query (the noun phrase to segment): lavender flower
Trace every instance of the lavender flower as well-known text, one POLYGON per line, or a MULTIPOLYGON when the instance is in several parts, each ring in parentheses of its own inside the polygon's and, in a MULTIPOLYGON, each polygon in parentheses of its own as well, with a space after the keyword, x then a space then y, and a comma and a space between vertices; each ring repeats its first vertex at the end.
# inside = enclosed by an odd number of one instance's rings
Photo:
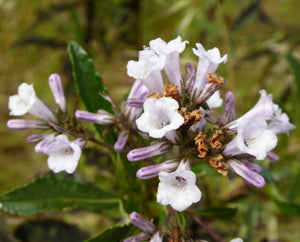
POLYGON ((139 169, 136 174, 138 178, 143 179, 147 179, 152 178, 158 176, 160 172, 164 171, 165 172, 170 172, 177 168, 179 164, 178 159, 173 159, 161 163, 145 167, 139 169))
POLYGON ((49 126, 45 121, 41 120, 32 120, 14 119, 10 119, 12 120, 8 120, 7 125, 8 128, 15 130, 33 129, 49 129, 49 126))
POLYGON ((155 242, 162 242, 162 237, 160 233, 157 229, 154 224, 150 222, 145 219, 139 214, 136 212, 132 212, 129 217, 130 217, 131 223, 142 230, 144 231, 134 236, 128 238, 123 241, 126 242, 140 242, 149 240, 155 242))
POLYGON ((131 150, 127 155, 128 160, 131 161, 137 161, 146 159, 152 157, 160 155, 165 153, 171 150, 172 146, 173 145, 168 142, 164 141, 160 141, 162 142, 158 142, 147 147, 139 148, 131 150))
POLYGON ((64 92, 60 77, 56 74, 51 74, 49 78, 49 85, 51 90, 56 104, 59 110, 60 110, 64 113, 67 113, 67 107, 64 92))
POLYGON ((235 173, 240 176, 247 182, 255 186, 260 188, 264 186, 265 185, 265 181, 263 177, 259 174, 258 173, 256 165, 254 170, 253 167, 253 163, 250 162, 240 161, 236 159, 230 159, 226 162, 229 166, 234 172, 235 173))
POLYGON ((98 110, 96 114, 94 113, 89 112, 80 110, 76 110, 75 115, 76 119, 84 122, 97 123, 95 124, 108 125, 113 124, 116 120, 114 116, 106 111, 104 110, 98 110))

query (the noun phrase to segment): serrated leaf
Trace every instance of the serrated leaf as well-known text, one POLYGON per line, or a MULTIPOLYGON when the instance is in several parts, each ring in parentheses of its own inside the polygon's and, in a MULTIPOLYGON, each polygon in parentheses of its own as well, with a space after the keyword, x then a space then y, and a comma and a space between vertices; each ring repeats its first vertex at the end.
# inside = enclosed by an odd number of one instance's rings
POLYGON ((131 224, 120 227, 121 226, 111 228, 106 230, 98 235, 95 236, 84 241, 87 242, 99 242, 118 241, 122 241, 126 238, 132 236, 134 231, 136 230, 136 227, 131 224))
POLYGON ((0 196, 0 208, 9 213, 22 215, 25 214, 34 214, 45 211, 63 211, 77 208, 97 211, 110 208, 119 208, 120 204, 120 199, 116 196, 106 192, 96 187, 76 182, 72 179, 52 176, 47 176, 35 180, 23 187, 21 187, 0 196))
POLYGON ((225 219, 226 218, 232 218, 237 212, 237 208, 219 207, 210 207, 210 208, 195 210, 195 212, 203 216, 211 216, 225 219))

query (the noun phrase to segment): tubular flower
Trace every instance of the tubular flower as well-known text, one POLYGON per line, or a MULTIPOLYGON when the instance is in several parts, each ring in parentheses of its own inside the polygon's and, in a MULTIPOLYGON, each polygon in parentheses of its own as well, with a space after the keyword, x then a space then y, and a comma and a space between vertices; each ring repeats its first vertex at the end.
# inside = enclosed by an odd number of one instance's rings
POLYGON ((23 115, 27 113, 31 114, 44 120, 48 122, 57 122, 57 120, 53 113, 46 104, 45 104, 38 98, 37 97, 32 84, 30 85, 26 83, 22 83, 19 87, 18 90, 18 94, 9 97, 9 104, 8 104, 10 111, 10 115, 19 116, 23 115))
POLYGON ((48 159, 48 165, 51 170, 56 173, 60 172, 65 170, 68 173, 73 173, 75 170, 77 166, 79 159, 81 155, 81 148, 76 141, 74 141, 70 142, 67 137, 68 136, 62 135, 58 135, 44 148, 43 153, 47 154, 49 156, 48 159))
POLYGON ((180 59, 179 54, 183 52, 185 48, 186 43, 188 43, 188 41, 182 41, 181 37, 179 35, 177 38, 167 43, 160 38, 158 38, 149 42, 150 49, 151 49, 156 52, 159 56, 165 56, 166 60, 165 67, 164 65, 164 70, 166 73, 170 82, 177 85, 179 87, 179 91, 181 91, 181 87, 182 79, 180 68, 180 59))
POLYGON ((159 99, 153 98, 149 98, 145 101, 144 106, 144 112, 136 121, 137 126, 139 130, 149 133, 149 136, 155 138, 162 138, 170 131, 178 129, 184 122, 184 119, 177 111, 179 107, 178 102, 171 98, 163 97, 159 99))
POLYGON ((160 182, 158 186, 157 198, 157 202, 161 203, 163 205, 170 205, 174 209, 178 211, 183 211, 194 203, 198 202, 201 198, 201 192, 197 186, 195 185, 196 181, 196 177, 194 173, 190 170, 189 165, 189 161, 182 160, 176 171, 169 173, 163 171, 159 173, 159 178, 160 182))

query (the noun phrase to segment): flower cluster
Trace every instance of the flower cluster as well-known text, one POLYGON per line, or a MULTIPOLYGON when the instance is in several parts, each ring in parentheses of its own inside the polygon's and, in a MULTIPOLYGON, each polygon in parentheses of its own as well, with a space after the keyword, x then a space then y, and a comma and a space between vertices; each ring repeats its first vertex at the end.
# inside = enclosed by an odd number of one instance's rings
MULTIPOLYGON (((185 73, 181 72, 180 54, 184 51, 188 41, 182 41, 180 36, 167 43, 159 38, 149 42, 149 46, 140 51, 137 61, 130 60, 127 65, 127 74, 135 80, 127 99, 120 108, 107 96, 103 96, 113 107, 112 114, 101 108, 96 114, 78 109, 73 115, 68 112, 61 81, 58 75, 52 74, 49 78, 49 84, 53 94, 56 108, 45 103, 36 96, 33 86, 24 83, 19 86, 18 94, 10 97, 9 102, 10 115, 19 116, 27 113, 39 118, 34 120, 12 119, 7 122, 8 127, 15 130, 29 129, 52 130, 49 132, 30 135, 27 141, 32 142, 40 141, 35 147, 36 152, 48 155, 48 167, 56 173, 62 171, 74 173, 83 148, 90 137, 77 122, 88 122, 106 126, 111 130, 118 130, 118 137, 112 147, 116 152, 125 152, 130 163, 144 160, 148 164, 138 170, 136 176, 141 179, 147 179, 158 177, 157 202, 163 205, 168 205, 176 211, 183 211, 200 201, 202 194, 197 185, 196 175, 190 167, 195 163, 204 162, 222 175, 231 178, 237 175, 243 178, 246 184, 253 185, 260 188, 266 184, 260 172, 261 168, 258 162, 267 158, 272 162, 278 161, 278 155, 272 151, 277 146, 277 134, 286 133, 296 127, 289 122, 288 116, 273 101, 272 95, 261 89, 259 101, 246 113, 240 117, 236 117, 234 96, 232 92, 226 92, 224 105, 221 113, 211 112, 213 108, 221 107, 223 103, 219 90, 225 83, 225 79, 215 74, 219 65, 227 62, 227 55, 221 56, 219 49, 215 48, 207 50, 198 42, 192 52, 200 59, 196 67, 189 63, 185 64, 185 73), (76 138, 71 142, 66 135, 76 138), (157 160, 156 156, 164 157, 157 160)), ((130 237, 125 241, 162 241, 162 233, 152 224, 135 212, 130 215, 131 222, 144 231, 134 237, 130 237)))
POLYGON ((222 113, 218 116, 211 115, 211 109, 222 105, 219 90, 225 83, 225 79, 215 74, 219 64, 227 62, 227 55, 221 56, 219 50, 215 48, 206 51, 201 44, 197 44, 193 51, 199 58, 197 69, 190 64, 186 63, 186 75, 181 74, 180 53, 183 52, 188 41, 182 41, 181 36, 177 38, 167 43, 160 38, 150 41, 149 46, 140 51, 138 61, 128 61, 127 70, 128 75, 142 82, 151 91, 143 105, 144 111, 136 121, 137 128, 150 138, 154 138, 150 146, 131 150, 127 156, 129 161, 133 162, 146 159, 169 152, 177 147, 178 152, 172 160, 168 160, 161 163, 142 168, 137 172, 137 176, 142 179, 158 176, 160 181, 158 186, 157 201, 164 205, 169 205, 177 211, 183 211, 193 203, 198 202, 201 197, 201 193, 196 184, 195 174, 190 169, 190 163, 205 162, 222 175, 231 177, 235 175, 241 176, 248 183, 262 188, 265 184, 264 178, 259 174, 261 168, 254 160, 262 160, 267 157, 272 161, 278 160, 278 156, 272 152, 277 143, 277 134, 285 133, 294 128, 287 116, 272 100, 272 95, 268 95, 264 89, 260 91, 261 96, 258 102, 251 110, 236 120, 233 94, 229 91, 225 96, 225 104, 222 113))
POLYGON ((32 84, 22 83, 18 89, 18 94, 9 97, 9 103, 10 115, 17 116, 21 116, 28 113, 40 119, 36 120, 16 119, 9 119, 6 126, 14 130, 32 129, 51 130, 50 132, 30 135, 27 139, 28 142, 39 142, 35 147, 36 152, 48 155, 48 165, 51 170, 56 173, 63 171, 70 173, 74 173, 81 155, 82 149, 85 145, 85 141, 79 137, 73 141, 69 141, 68 137, 64 133, 71 133, 71 128, 70 121, 67 114, 67 107, 62 85, 60 77, 56 74, 52 74, 49 78, 49 85, 53 95, 56 106, 55 108, 42 101, 37 97, 32 84))

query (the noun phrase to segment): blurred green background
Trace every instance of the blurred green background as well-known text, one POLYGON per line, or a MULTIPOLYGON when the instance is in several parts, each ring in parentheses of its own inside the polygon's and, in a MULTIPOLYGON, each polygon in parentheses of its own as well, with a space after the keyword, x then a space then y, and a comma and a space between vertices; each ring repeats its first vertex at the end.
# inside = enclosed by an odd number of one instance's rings
MULTIPOLYGON (((52 0, 37 1, 31 0, 0 0, 0 49, 0 88, 1 92, 0 99, 0 147, 1 151, 0 166, 0 193, 4 192, 27 183, 35 177, 48 172, 46 156, 35 154, 33 150, 34 145, 25 142, 26 136, 32 133, 28 131, 15 132, 8 129, 5 124, 9 118, 7 105, 9 96, 16 94, 18 85, 23 82, 33 83, 38 96, 45 101, 52 103, 52 99, 48 84, 48 78, 51 73, 60 73, 70 104, 76 100, 75 90, 73 86, 71 66, 66 49, 68 41, 75 40, 87 50, 94 61, 96 67, 115 102, 119 104, 133 81, 126 73, 126 65, 129 60, 137 58, 138 52, 153 39, 160 37, 166 41, 173 39, 179 35, 190 43, 182 56, 183 64, 187 62, 197 65, 197 59, 190 50, 200 41, 207 49, 218 46, 222 54, 228 53, 229 61, 218 69, 218 73, 225 77, 227 81, 221 93, 230 90, 234 92, 236 100, 237 115, 240 116, 255 104, 259 97, 258 91, 265 88, 268 93, 273 93, 275 102, 288 114, 292 123, 298 126, 300 117, 300 0, 258 0, 254 1, 226 0, 155 0, 151 1, 143 0, 68 0, 64 1, 52 0)), ((242 196, 238 201, 240 208, 234 221, 207 221, 222 231, 229 231, 250 241, 267 241, 275 238, 281 241, 300 241, 300 143, 300 133, 297 128, 288 135, 280 135, 278 145, 275 150, 280 156, 280 162, 272 164, 265 162, 272 176, 271 184, 260 190, 242 187, 240 183, 230 183, 226 179, 203 178, 203 182, 210 182, 212 188, 207 188, 208 205, 218 205, 229 202, 234 204, 236 198, 242 196)), ((19 227, 28 221, 42 221, 49 218, 77 226, 88 234, 92 235, 115 223, 103 215, 77 211, 73 213, 44 214, 36 216, 18 217, 1 213, 0 224, 3 241, 14 241, 19 227)), ((81 162, 77 175, 90 182, 97 182, 98 176, 81 162)))

